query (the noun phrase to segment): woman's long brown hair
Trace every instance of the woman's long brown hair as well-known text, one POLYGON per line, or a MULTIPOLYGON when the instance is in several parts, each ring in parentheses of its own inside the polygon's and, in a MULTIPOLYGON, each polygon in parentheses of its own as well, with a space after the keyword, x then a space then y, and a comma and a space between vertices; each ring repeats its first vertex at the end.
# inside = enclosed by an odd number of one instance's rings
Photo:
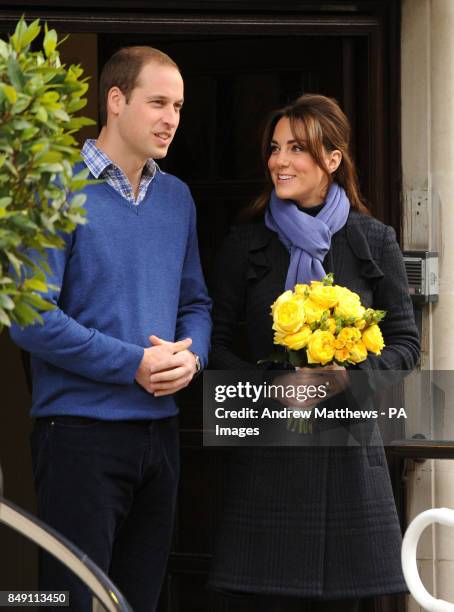
POLYGON ((250 221, 262 216, 268 204, 273 186, 267 164, 270 153, 270 145, 276 124, 281 118, 285 117, 289 119, 292 132, 296 141, 306 149, 325 174, 328 180, 328 187, 334 181, 343 187, 353 209, 365 214, 371 214, 364 202, 359 189, 357 174, 350 150, 350 134, 351 130, 349 121, 334 99, 316 94, 304 94, 289 105, 272 113, 265 126, 262 137, 262 157, 266 173, 266 185, 264 190, 257 199, 243 211, 240 217, 241 221, 250 221), (323 157, 324 151, 329 152, 339 150, 342 155, 342 160, 337 170, 331 174, 325 164, 323 157))

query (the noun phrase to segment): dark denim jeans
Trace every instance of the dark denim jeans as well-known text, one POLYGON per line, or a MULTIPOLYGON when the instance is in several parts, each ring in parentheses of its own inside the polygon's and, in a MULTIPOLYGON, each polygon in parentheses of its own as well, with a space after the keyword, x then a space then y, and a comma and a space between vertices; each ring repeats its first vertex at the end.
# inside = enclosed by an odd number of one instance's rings
MULTIPOLYGON (((157 604, 170 548, 179 471, 178 417, 151 421, 109 422, 91 419, 58 416, 44 419, 37 419, 32 434, 32 458, 40 518, 73 542, 104 570, 127 598, 135 612, 153 612, 157 604)), ((42 554, 40 565, 40 590, 70 590, 70 610, 88 612, 91 608, 91 595, 78 578, 50 555, 42 554)))

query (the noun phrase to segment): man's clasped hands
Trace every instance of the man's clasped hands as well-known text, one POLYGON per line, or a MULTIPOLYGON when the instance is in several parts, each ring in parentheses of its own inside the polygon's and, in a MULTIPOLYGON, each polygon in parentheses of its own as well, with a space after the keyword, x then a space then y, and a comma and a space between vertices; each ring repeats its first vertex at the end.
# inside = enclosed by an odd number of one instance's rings
POLYGON ((189 384, 197 370, 195 355, 188 350, 192 343, 190 338, 175 342, 165 341, 152 334, 149 339, 152 346, 144 349, 144 355, 135 376, 135 380, 149 393, 157 397, 173 394, 189 384))

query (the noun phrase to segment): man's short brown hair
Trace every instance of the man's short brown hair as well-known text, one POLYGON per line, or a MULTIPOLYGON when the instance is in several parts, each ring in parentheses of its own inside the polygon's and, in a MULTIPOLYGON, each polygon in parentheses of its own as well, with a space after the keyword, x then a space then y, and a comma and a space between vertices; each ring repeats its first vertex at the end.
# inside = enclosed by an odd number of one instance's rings
POLYGON ((138 76, 144 65, 153 62, 163 65, 169 65, 179 70, 177 64, 165 53, 157 49, 147 46, 131 46, 122 48, 113 54, 104 66, 101 73, 99 88, 99 107, 101 126, 105 126, 107 122, 107 98, 109 90, 113 87, 118 87, 126 98, 127 102, 132 91, 137 85, 138 76))

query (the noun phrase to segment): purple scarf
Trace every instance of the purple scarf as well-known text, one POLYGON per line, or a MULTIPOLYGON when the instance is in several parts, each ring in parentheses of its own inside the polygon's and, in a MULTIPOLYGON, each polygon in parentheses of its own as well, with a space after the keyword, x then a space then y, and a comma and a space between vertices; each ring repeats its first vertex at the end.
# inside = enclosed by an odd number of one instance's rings
POLYGON ((295 284, 308 283, 312 280, 321 280, 326 275, 322 263, 330 247, 332 235, 341 229, 346 223, 350 208, 350 204, 344 189, 334 182, 330 187, 326 199, 326 203, 315 217, 305 213, 296 206, 291 205, 291 201, 278 198, 274 189, 271 195, 270 202, 265 215, 265 223, 268 228, 278 234, 280 241, 290 250, 290 263, 285 286, 286 290, 294 288, 295 284))

